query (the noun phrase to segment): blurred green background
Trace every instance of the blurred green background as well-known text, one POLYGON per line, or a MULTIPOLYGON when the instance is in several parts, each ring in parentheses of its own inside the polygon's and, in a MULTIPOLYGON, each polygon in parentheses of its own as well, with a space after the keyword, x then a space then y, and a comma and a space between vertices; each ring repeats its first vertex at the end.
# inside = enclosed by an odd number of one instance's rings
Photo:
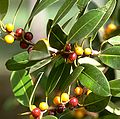
MULTIPOLYGON (((11 45, 7 44, 1 40, 0 41, 0 80, 0 118, 3 119, 8 119, 6 118, 13 119, 24 119, 27 117, 22 117, 17 115, 22 112, 27 111, 25 108, 18 104, 14 96, 13 95, 11 88, 10 81, 9 82, 10 74, 11 72, 6 69, 5 64, 7 60, 15 54, 16 54, 22 51, 22 50, 20 47, 18 42, 16 42, 11 45)), ((35 18, 32 25, 32 31, 34 35, 34 41, 35 43, 38 39, 46 37, 46 25, 49 18, 53 18, 55 15, 60 6, 63 2, 65 0, 60 0, 59 2, 51 6, 44 10, 38 15, 35 18)), ((24 1, 21 7, 17 16, 15 27, 16 28, 21 27, 19 28, 23 28, 29 16, 31 10, 35 2, 35 0, 24 0, 24 1)), ((14 15, 20 1, 18 0, 10 0, 10 4, 7 15, 6 16, 4 19, 4 24, 12 22, 14 15)), ((78 9, 75 7, 60 23, 61 24, 72 15, 74 15, 78 9)), ((106 1, 104 0, 94 0, 94 1, 99 3, 100 5, 104 3, 106 1)), ((67 27, 66 31, 70 31, 68 30, 71 28, 67 27)), ((118 76, 119 72, 118 74, 117 72, 117 78, 118 76)))

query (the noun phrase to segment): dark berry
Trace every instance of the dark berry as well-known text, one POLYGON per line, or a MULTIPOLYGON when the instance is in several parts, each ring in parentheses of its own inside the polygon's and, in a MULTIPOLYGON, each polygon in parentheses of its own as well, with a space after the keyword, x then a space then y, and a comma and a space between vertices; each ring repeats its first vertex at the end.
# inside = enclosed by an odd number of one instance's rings
POLYGON ((33 38, 33 34, 31 32, 27 32, 24 34, 24 38, 29 41, 31 41, 33 38))
POLYGON ((61 104, 57 106, 56 110, 58 113, 62 113, 65 109, 65 105, 61 104))
POLYGON ((36 118, 40 116, 41 112, 39 108, 34 108, 36 109, 33 109, 31 113, 34 118, 36 118))
POLYGON ((21 41, 20 43, 20 47, 23 49, 25 49, 29 47, 29 44, 24 41, 21 41))
POLYGON ((74 107, 76 107, 78 104, 78 99, 76 97, 72 97, 69 102, 70 105, 74 107))
POLYGON ((15 36, 18 37, 22 37, 22 35, 24 31, 22 28, 18 28, 15 33, 15 36))
POLYGON ((56 110, 54 109, 50 109, 52 110, 48 110, 48 115, 56 115, 56 110))
POLYGON ((74 51, 73 53, 70 53, 68 58, 69 58, 70 61, 73 61, 77 59, 77 55, 74 51))
POLYGON ((65 49, 65 51, 70 51, 71 49, 71 44, 66 44, 65 49))

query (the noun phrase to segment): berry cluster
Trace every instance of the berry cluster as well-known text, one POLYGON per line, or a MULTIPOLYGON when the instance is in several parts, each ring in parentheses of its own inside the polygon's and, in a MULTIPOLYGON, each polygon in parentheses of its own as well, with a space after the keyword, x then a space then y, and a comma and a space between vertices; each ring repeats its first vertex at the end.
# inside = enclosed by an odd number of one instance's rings
POLYGON ((10 24, 6 24, 5 27, 5 29, 7 33, 7 34, 4 38, 5 42, 9 44, 11 44, 16 40, 20 41, 20 46, 22 49, 26 49, 30 46, 28 45, 32 45, 32 42, 31 42, 33 38, 33 34, 30 32, 26 32, 21 28, 16 29, 15 33, 14 31, 13 33, 14 27, 14 25, 9 23, 10 24))

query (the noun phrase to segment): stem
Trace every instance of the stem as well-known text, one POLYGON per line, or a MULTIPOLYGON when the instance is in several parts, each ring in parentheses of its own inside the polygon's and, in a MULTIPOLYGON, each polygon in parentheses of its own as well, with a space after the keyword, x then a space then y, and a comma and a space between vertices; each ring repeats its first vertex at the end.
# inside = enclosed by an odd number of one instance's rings
POLYGON ((1 20, 0 21, 0 26, 2 30, 2 31, 6 32, 5 27, 5 26, 1 20))
POLYGON ((23 1, 24 0, 21 0, 15 13, 12 24, 14 25, 16 20, 16 18, 20 8, 23 1))
POLYGON ((103 42, 102 43, 100 48, 100 52, 101 52, 103 45, 109 41, 107 40, 103 42))
POLYGON ((30 98, 29 105, 30 110, 32 111, 31 107, 32 103, 32 100, 37 87, 39 83, 41 78, 42 78, 43 72, 42 72, 34 88, 30 98))

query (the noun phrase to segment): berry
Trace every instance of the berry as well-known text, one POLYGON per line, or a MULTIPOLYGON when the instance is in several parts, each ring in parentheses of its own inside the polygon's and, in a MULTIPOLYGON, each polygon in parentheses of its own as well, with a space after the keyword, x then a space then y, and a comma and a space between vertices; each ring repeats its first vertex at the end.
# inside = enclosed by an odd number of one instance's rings
POLYGON ((45 102, 41 102, 39 105, 40 110, 42 110, 43 111, 48 109, 48 104, 45 102))
POLYGON ((8 32, 12 32, 14 28, 14 25, 10 23, 6 24, 6 29, 8 32))
POLYGON ((9 34, 10 35, 6 35, 4 38, 6 43, 11 44, 14 42, 14 37, 13 36, 9 34))
POLYGON ((76 107, 78 104, 78 99, 74 97, 72 97, 69 102, 70 105, 74 107, 76 107))
POLYGON ((25 31, 21 28, 18 28, 15 33, 15 36, 18 37, 22 37, 23 31, 25 31))
POLYGON ((74 50, 77 55, 82 55, 84 51, 82 47, 78 46, 77 47, 76 46, 74 50))
POLYGON ((25 49, 29 47, 29 44, 24 41, 21 41, 20 43, 20 47, 23 49, 25 49))
POLYGON ((89 48, 85 48, 84 53, 86 55, 91 55, 92 54, 92 50, 89 48))
POLYGON ((74 113, 74 116, 78 119, 79 119, 83 118, 86 114, 86 110, 82 107, 77 109, 76 109, 74 113))
POLYGON ((74 51, 74 53, 70 53, 68 59, 71 61, 73 61, 77 59, 77 55, 74 51))
POLYGON ((83 89, 81 87, 77 87, 74 89, 74 93, 77 95, 81 95, 83 93, 83 89))
POLYGON ((41 112, 39 108, 34 108, 36 109, 33 109, 31 113, 34 118, 36 118, 40 116, 41 112))
POLYGON ((111 23, 106 27, 105 32, 105 33, 109 35, 110 33, 117 29, 117 26, 115 24, 111 23))
POLYGON ((48 115, 55 115, 56 113, 56 109, 50 109, 52 110, 48 110, 48 115))
POLYGON ((24 38, 29 41, 31 41, 33 38, 33 34, 31 32, 27 32, 24 34, 24 38))
POLYGON ((36 108, 36 106, 35 105, 31 105, 31 108, 32 110, 36 108))
POLYGON ((59 105, 61 103, 60 98, 60 96, 56 96, 53 100, 53 102, 55 105, 59 105))
POLYGON ((61 100, 62 102, 66 102, 69 101, 69 95, 66 93, 62 93, 61 96, 61 100))
POLYGON ((65 49, 65 51, 70 51, 71 49, 71 44, 67 43, 69 44, 66 44, 65 49))
POLYGON ((61 104, 57 106, 56 110, 58 113, 62 113, 65 109, 65 105, 61 104))

